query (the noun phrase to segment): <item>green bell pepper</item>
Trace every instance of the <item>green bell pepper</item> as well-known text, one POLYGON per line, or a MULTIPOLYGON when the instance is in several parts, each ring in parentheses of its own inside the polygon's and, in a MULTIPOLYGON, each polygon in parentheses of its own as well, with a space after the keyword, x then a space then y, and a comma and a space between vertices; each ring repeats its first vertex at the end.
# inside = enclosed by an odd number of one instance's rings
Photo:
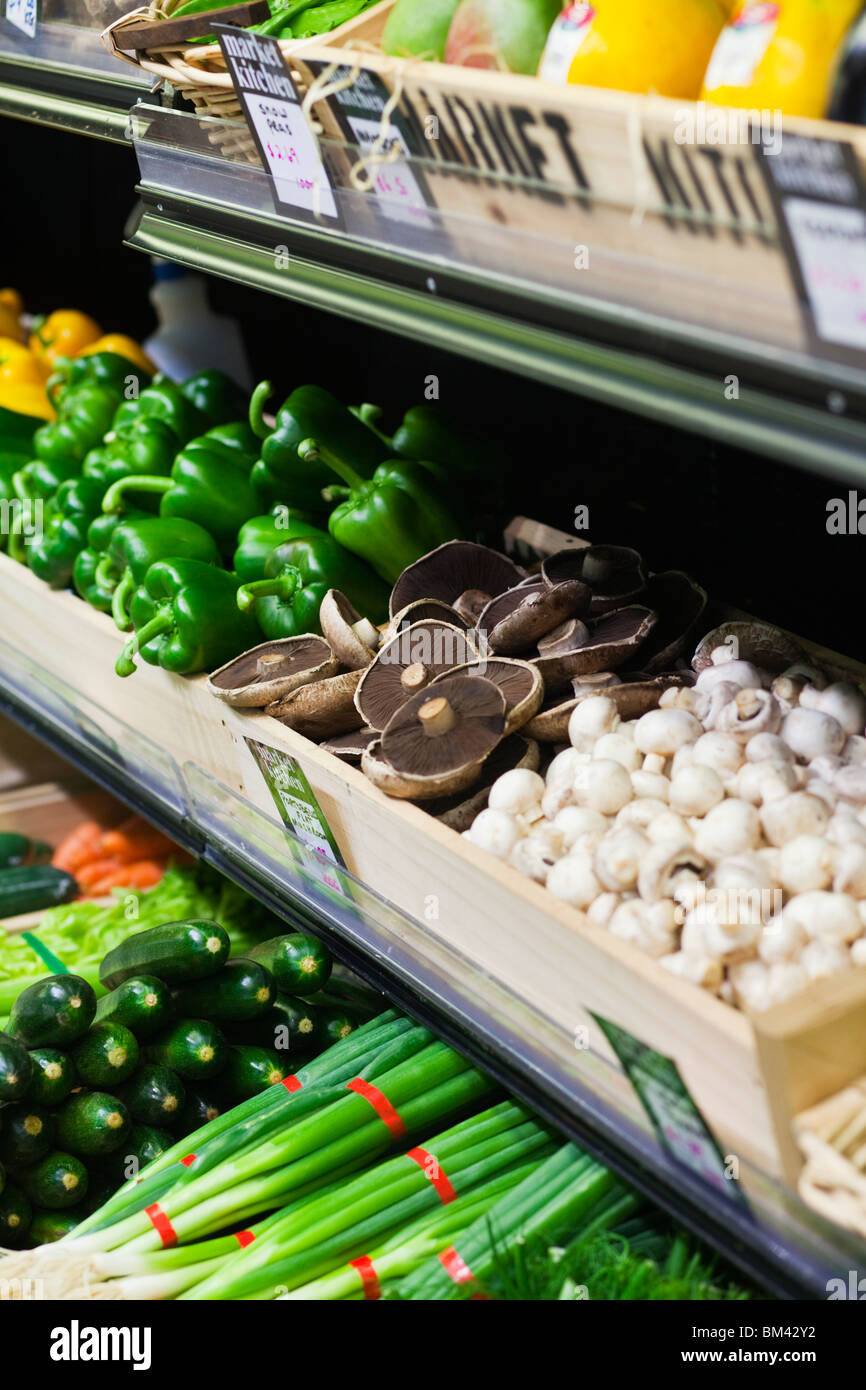
POLYGON ((100 513, 90 524, 87 531, 87 545, 76 558, 72 578, 73 586, 81 598, 100 611, 110 612, 114 586, 106 588, 97 581, 97 571, 104 558, 114 530, 120 525, 146 514, 135 511, 122 515, 100 513))
POLYGON ((274 430, 269 432, 263 420, 264 407, 271 393, 271 383, 263 382, 254 390, 250 405, 250 423, 254 432, 263 442, 260 457, 252 469, 251 482, 265 508, 277 502, 319 515, 328 509, 323 505, 322 490, 333 480, 327 468, 313 458, 305 463, 299 461, 298 446, 309 437, 314 437, 342 458, 347 459, 358 476, 368 478, 389 452, 382 440, 327 391, 317 386, 301 386, 291 393, 278 412, 274 430))
POLYGON ((260 637, 253 617, 240 611, 237 604, 237 579, 233 574, 198 560, 186 559, 164 559, 153 564, 133 597, 130 612, 135 631, 117 659, 115 670, 119 676, 129 676, 136 670, 135 657, 138 653, 148 663, 179 674, 212 670, 256 644, 260 637))
POLYGON ((272 552, 279 546, 291 540, 310 535, 325 537, 327 533, 319 528, 308 514, 283 507, 278 504, 266 515, 252 517, 239 530, 237 547, 234 553, 233 568, 241 583, 246 583, 264 578, 266 563, 272 552))
POLYGON ((141 519, 125 521, 113 530, 105 555, 98 566, 96 577, 98 584, 113 590, 111 609, 116 626, 125 631, 131 627, 127 605, 152 564, 161 559, 196 559, 208 564, 219 565, 220 557, 214 538, 197 523, 177 517, 149 517, 141 519))
POLYGON ((394 457, 417 462, 434 462, 441 465, 457 482, 482 483, 488 486, 499 483, 505 470, 502 451, 493 444, 464 430, 433 405, 425 404, 408 409, 390 443, 394 457))
POLYGON ((106 436, 104 444, 88 453, 82 468, 83 475, 101 480, 105 490, 122 478, 133 476, 168 476, 181 443, 172 426, 159 416, 141 416, 113 428, 106 436))
POLYGON ((90 449, 99 443, 110 427, 118 406, 119 394, 111 385, 84 381, 79 385, 64 392, 57 407, 57 419, 43 425, 34 434, 33 445, 36 458, 49 462, 70 459, 80 463, 90 449))
POLYGON ((271 640, 319 631, 319 611, 322 600, 331 587, 342 591, 359 612, 375 623, 386 620, 388 610, 389 590, 367 566, 328 535, 305 537, 282 544, 271 554, 265 566, 265 578, 241 585, 237 592, 237 604, 244 612, 253 609, 263 635, 271 640))
POLYGON ((198 373, 184 381, 180 387, 181 393, 206 419, 211 426, 224 424, 245 417, 248 409, 248 395, 226 374, 216 369, 208 369, 198 373))
POLYGON ((447 541, 460 536, 460 527, 441 487, 428 469, 417 463, 393 459, 381 464, 369 482, 359 476, 346 461, 314 439, 300 443, 298 454, 303 461, 318 460, 344 481, 345 488, 332 488, 333 493, 346 493, 346 498, 332 511, 328 524, 331 535, 349 550, 367 561, 384 580, 393 585, 403 570, 423 555, 447 541))
POLYGON ((136 399, 125 401, 117 408, 111 427, 114 431, 138 418, 153 417, 159 418, 173 429, 179 444, 183 444, 197 435, 205 432, 211 422, 184 394, 181 387, 163 375, 158 375, 136 399))
POLYGON ((81 474, 81 462, 70 456, 49 462, 41 459, 32 459, 13 475, 12 483, 16 496, 23 501, 46 500, 51 497, 62 483, 73 479, 81 474))
POLYGON ((130 398, 128 394, 131 388, 137 397, 151 382, 150 374, 124 356, 109 352, 98 352, 71 359, 59 359, 55 364, 55 370, 46 383, 46 390, 50 400, 55 401, 58 391, 65 391, 85 383, 96 383, 109 386, 115 390, 119 399, 130 398))
POLYGON ((39 417, 32 416, 0 406, 0 455, 14 454, 26 456, 26 461, 33 458, 33 441, 36 430, 44 425, 45 421, 39 417))
POLYGON ((54 588, 66 587, 71 580, 76 556, 86 547, 88 527, 99 513, 103 490, 97 481, 79 477, 62 483, 51 500, 47 519, 43 520, 42 534, 34 539, 28 547, 27 561, 33 573, 54 588))
POLYGON ((189 442, 175 458, 170 478, 131 475, 109 487, 103 501, 103 511, 108 512, 123 510, 128 493, 159 495, 160 499, 159 513, 161 517, 179 517, 196 522, 213 536, 221 552, 227 556, 232 553, 240 526, 258 511, 258 501, 248 478, 253 455, 224 441, 224 431, 230 427, 220 426, 216 430, 189 442))

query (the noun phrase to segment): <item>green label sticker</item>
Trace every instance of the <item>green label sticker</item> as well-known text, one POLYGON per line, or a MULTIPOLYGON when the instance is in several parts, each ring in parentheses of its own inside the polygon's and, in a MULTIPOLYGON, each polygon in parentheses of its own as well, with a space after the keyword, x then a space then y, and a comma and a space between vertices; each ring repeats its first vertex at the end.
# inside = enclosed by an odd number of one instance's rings
POLYGON ((619 1059, 655 1129, 661 1144, 674 1162, 687 1167, 738 1205, 749 1207, 731 1168, 690 1094, 674 1060, 648 1047, 624 1029, 597 1015, 593 1014, 619 1059))
MULTIPOLYGON (((247 738, 245 742, 260 769, 284 823, 299 843, 310 852, 308 861, 316 864, 319 870, 330 864, 345 867, 345 862, 314 793, 303 771, 295 759, 281 751, 247 738)), ((327 886, 339 892, 345 892, 341 877, 327 872, 318 875, 327 886)))

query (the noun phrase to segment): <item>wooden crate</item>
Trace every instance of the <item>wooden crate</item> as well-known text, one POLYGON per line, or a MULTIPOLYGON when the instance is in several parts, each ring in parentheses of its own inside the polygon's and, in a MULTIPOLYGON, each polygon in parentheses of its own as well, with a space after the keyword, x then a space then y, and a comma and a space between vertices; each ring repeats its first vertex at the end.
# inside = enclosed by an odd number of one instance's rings
MULTIPOLYGON (((655 961, 588 922, 583 914, 553 899, 543 888, 490 857, 416 807, 384 796, 362 774, 266 716, 232 711, 208 694, 205 677, 181 678, 144 665, 128 680, 117 679, 112 668, 123 639, 106 616, 96 613, 70 593, 55 594, 5 556, 0 556, 0 590, 6 643, 21 654, 32 651, 31 632, 39 630, 51 681, 67 688, 72 709, 83 701, 91 719, 98 706, 118 728, 131 727, 172 754, 200 812, 208 785, 199 772, 276 820, 272 799, 244 740, 251 738, 295 757, 307 776, 351 873, 425 929, 432 940, 460 953, 481 983, 488 978, 539 1012, 556 1029, 560 1057, 579 1070, 582 1054, 574 1048, 577 1029, 586 1028, 594 1055, 613 1059, 590 1010, 626 1028, 642 1041, 675 1060, 692 1095, 728 1155, 793 1184, 801 1163, 791 1139, 792 1116, 866 1071, 866 969, 817 985, 801 996, 754 1020, 664 971, 655 961)), ((623 1076, 610 1067, 611 1084, 641 1123, 646 1122, 623 1076)), ((837 657, 837 668, 865 675, 863 668, 837 657)))

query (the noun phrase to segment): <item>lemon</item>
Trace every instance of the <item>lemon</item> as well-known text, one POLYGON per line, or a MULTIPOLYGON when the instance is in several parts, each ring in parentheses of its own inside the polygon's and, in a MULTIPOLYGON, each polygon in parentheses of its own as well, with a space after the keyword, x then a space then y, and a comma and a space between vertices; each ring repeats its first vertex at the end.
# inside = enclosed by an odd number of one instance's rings
POLYGON ((837 59, 844 35, 861 8, 862 0, 778 0, 772 4, 762 0, 738 0, 731 19, 719 38, 705 77, 702 97, 713 103, 782 112, 789 115, 820 117, 827 107, 837 59))
POLYGON ((539 69, 539 76, 548 80, 683 98, 697 98, 710 55, 731 9, 723 0, 623 0, 586 0, 568 5, 553 25, 539 69))

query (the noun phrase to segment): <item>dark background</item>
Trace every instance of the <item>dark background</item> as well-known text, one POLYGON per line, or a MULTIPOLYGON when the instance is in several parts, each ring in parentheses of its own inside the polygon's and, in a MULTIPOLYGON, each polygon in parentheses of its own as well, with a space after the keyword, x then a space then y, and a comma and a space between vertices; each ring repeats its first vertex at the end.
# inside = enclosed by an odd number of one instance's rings
MULTIPOLYGON (((387 427, 396 426, 404 408, 423 399, 424 380, 431 372, 440 378, 440 405, 459 418, 506 441, 519 475, 515 509, 570 531, 576 504, 588 504, 592 539, 630 544, 642 551, 651 569, 682 568, 694 574, 713 595, 846 653, 864 659, 862 559, 866 537, 826 534, 827 500, 847 493, 847 485, 777 464, 478 364, 302 305, 213 279, 210 283, 212 307, 239 319, 257 379, 268 376, 281 398, 297 385, 314 380, 352 403, 368 400, 385 406, 387 427)), ((123 227, 133 207, 137 168, 132 150, 19 123, 4 122, 2 163, 7 212, 0 224, 1 282, 18 287, 32 313, 70 306, 88 311, 106 328, 144 338, 155 324, 149 302, 150 268, 147 258, 122 246, 123 227)))

